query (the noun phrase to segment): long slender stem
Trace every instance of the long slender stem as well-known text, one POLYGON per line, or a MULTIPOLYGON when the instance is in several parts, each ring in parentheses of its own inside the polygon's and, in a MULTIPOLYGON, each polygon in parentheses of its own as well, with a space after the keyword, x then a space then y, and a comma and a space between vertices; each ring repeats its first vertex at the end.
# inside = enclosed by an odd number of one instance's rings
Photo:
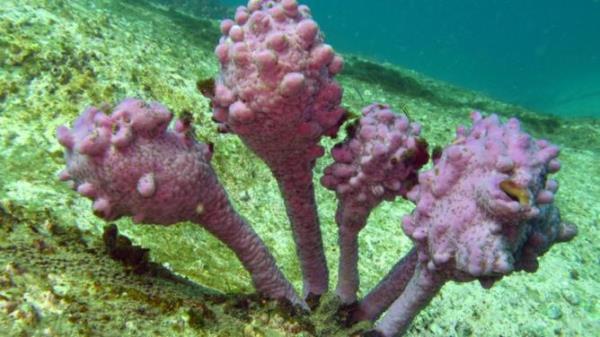
POLYGON ((298 297, 292 286, 279 269, 274 259, 261 239, 247 223, 232 207, 223 189, 219 187, 219 192, 213 194, 212 199, 208 204, 209 208, 202 211, 198 218, 198 222, 235 252, 241 262, 251 275, 256 290, 261 294, 270 298, 279 299, 286 298, 291 302, 306 309, 306 303, 298 297))
POLYGON ((351 304, 357 301, 356 295, 360 284, 358 272, 358 261, 359 257, 358 250, 358 235, 360 231, 365 225, 371 209, 356 205, 348 201, 339 201, 338 208, 336 214, 336 221, 338 225, 338 239, 340 250, 340 258, 338 270, 338 280, 336 292, 343 304, 351 304))
POLYGON ((417 262, 417 253, 415 248, 414 248, 394 265, 382 281, 363 298, 359 303, 357 308, 352 315, 351 319, 351 323, 368 320, 372 321, 376 321, 379 317, 393 302, 397 298, 402 294, 414 273, 417 262))
POLYGON ((297 250, 299 257, 304 280, 304 298, 318 297, 328 290, 328 272, 319 223, 312 180, 312 166, 299 164, 293 173, 287 166, 284 172, 272 171, 278 183, 285 202, 287 213, 291 223, 297 250))
POLYGON ((445 278, 435 272, 429 271, 424 265, 418 264, 413 275, 401 296, 394 301, 384 317, 376 324, 376 331, 387 337, 400 336, 404 334, 417 314, 425 307, 426 307, 439 291, 445 282, 445 278))
POLYGON ((343 304, 349 304, 356 301, 356 295, 359 285, 359 277, 357 269, 358 257, 358 232, 340 226, 339 232, 340 260, 338 270, 338 281, 336 289, 336 293, 343 304))

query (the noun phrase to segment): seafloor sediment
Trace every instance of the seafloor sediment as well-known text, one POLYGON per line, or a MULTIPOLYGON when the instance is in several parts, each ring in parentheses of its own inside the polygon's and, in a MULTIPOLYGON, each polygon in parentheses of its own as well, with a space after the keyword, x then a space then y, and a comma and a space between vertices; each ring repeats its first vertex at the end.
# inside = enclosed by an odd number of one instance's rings
MULTIPOLYGON (((116 221, 120 233, 147 250, 129 248, 128 241, 91 214, 89 203, 55 178, 64 164, 62 150, 54 136, 56 126, 68 123, 87 105, 116 102, 128 96, 161 101, 178 115, 187 114, 194 118, 198 138, 215 143, 214 167, 240 213, 247 217, 272 250, 282 268, 299 290, 301 277, 283 204, 272 175, 233 135, 219 135, 210 119, 209 102, 196 90, 196 82, 215 76, 218 68, 212 51, 219 35, 217 21, 188 17, 172 10, 149 6, 141 1, 109 1, 3 0, 0 12, 0 335, 7 336, 345 336, 352 332, 338 327, 327 304, 311 317, 293 316, 284 308, 242 294, 252 292, 249 277, 231 252, 201 229, 188 223, 170 227, 133 226, 129 220, 116 221)), ((572 242, 555 246, 542 259, 538 273, 510 275, 488 291, 475 284, 449 284, 416 319, 408 336, 600 336, 600 134, 600 120, 546 117, 394 67, 346 55, 346 68, 339 78, 345 90, 344 103, 352 112, 373 101, 388 103, 423 124, 423 134, 432 146, 447 144, 458 124, 467 123, 472 109, 498 113, 504 118, 517 115, 527 131, 561 145, 562 169, 556 177, 561 185, 556 201, 565 217, 579 226, 579 236, 572 242)), ((368 291, 410 246, 399 225, 401 216, 412 209, 408 202, 399 201, 379 206, 360 238, 361 293, 368 291)), ((333 194, 317 186, 317 195, 330 271, 337 270, 336 226, 333 218, 336 202, 333 194)), ((317 164, 316 177, 330 160, 326 155, 317 164)))

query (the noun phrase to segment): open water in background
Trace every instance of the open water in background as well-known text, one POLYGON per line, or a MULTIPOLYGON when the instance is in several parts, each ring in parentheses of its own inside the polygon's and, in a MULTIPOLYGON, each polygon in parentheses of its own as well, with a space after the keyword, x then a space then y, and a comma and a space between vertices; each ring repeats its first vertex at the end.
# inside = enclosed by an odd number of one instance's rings
MULTIPOLYGON (((589 116, 600 117, 600 0, 370 0, 299 0, 311 7, 313 15, 325 33, 328 43, 341 52, 352 53, 414 69, 435 78, 478 91, 502 100, 519 104, 536 111, 567 116, 589 116)), ((245 5, 245 0, 218 0, 229 6, 245 5)))

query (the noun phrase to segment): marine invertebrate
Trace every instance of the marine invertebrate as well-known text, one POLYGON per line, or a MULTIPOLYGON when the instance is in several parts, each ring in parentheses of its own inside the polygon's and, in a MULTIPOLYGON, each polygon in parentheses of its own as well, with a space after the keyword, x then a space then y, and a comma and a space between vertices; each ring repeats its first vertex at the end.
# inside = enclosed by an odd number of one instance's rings
POLYGON ((416 173, 428 160, 427 143, 419 138, 420 126, 415 123, 410 123, 406 117, 396 114, 387 105, 373 104, 365 108, 356 128, 344 142, 337 145, 331 150, 335 162, 326 168, 321 181, 324 186, 335 191, 339 202, 336 217, 339 228, 340 259, 338 277, 337 293, 343 304, 350 304, 356 301, 356 295, 359 285, 357 266, 358 256, 358 232, 365 226, 370 212, 384 200, 392 200, 399 196, 405 196, 408 191, 416 182, 416 173))
POLYGON ((251 275, 257 291, 270 298, 287 299, 297 305, 306 306, 296 294, 290 284, 277 267, 273 258, 257 235, 232 207, 224 190, 210 166, 211 152, 210 147, 193 139, 188 122, 178 120, 172 130, 167 128, 173 116, 165 107, 158 103, 148 103, 135 99, 125 99, 108 115, 98 108, 93 107, 86 109, 76 121, 72 130, 64 126, 57 129, 58 140, 66 149, 67 168, 60 175, 61 180, 70 180, 78 193, 93 200, 93 210, 96 215, 107 220, 113 220, 123 216, 132 216, 135 222, 168 225, 184 221, 190 221, 201 225, 231 248, 251 275))
MULTIPOLYGON (((340 245, 343 252, 337 293, 345 305, 355 301, 358 278, 356 270, 356 234, 366 223, 369 212, 383 200, 405 195, 417 204, 415 211, 403 221, 404 231, 414 240, 415 248, 396 264, 382 282, 353 308, 350 321, 375 320, 391 305, 389 312, 370 333, 390 336, 405 331, 414 317, 448 280, 467 281, 477 279, 486 287, 514 270, 535 271, 538 259, 553 243, 567 240, 575 236, 575 227, 562 222, 557 208, 552 204, 557 184, 546 176, 559 169, 557 148, 544 141, 536 141, 520 130, 516 119, 503 125, 495 115, 486 119, 475 113, 473 129, 460 128, 453 144, 433 154, 434 168, 418 175, 416 171, 427 161, 425 143, 419 139, 419 127, 381 105, 370 105, 349 140, 332 151, 335 162, 327 171, 322 183, 337 192, 340 207, 336 216, 340 227, 340 245)), ((279 184, 293 228, 304 275, 304 296, 312 305, 328 288, 328 278, 315 203, 312 171, 316 159, 325 152, 319 143, 322 136, 334 135, 345 118, 340 104, 342 90, 332 77, 342 69, 342 60, 323 41, 307 7, 298 5, 295 0, 253 0, 237 11, 235 21, 226 20, 220 25, 223 35, 215 51, 222 68, 212 94, 209 82, 199 82, 199 87, 210 93, 214 117, 222 131, 234 133, 269 166, 279 184)), ((212 150, 191 138, 189 122, 177 121, 173 129, 166 128, 172 115, 160 104, 127 99, 108 117, 102 109, 89 108, 76 122, 72 131, 64 127, 58 130, 59 141, 67 150, 67 169, 61 178, 72 180, 78 192, 94 200, 93 207, 97 215, 108 220, 131 215, 136 222, 168 225, 180 221, 191 221, 202 225, 232 248, 252 276, 257 291, 271 298, 285 299, 303 307, 307 307, 275 265, 273 258, 250 227, 232 208, 209 163, 212 150)))
POLYGON ((332 79, 342 68, 342 59, 335 54, 331 46, 325 44, 315 21, 311 19, 308 7, 297 4, 295 0, 272 1, 251 0, 246 7, 238 7, 234 20, 224 20, 221 24, 222 37, 215 51, 220 63, 221 71, 216 81, 213 103, 215 120, 220 124, 220 128, 237 134, 247 146, 269 166, 280 187, 293 230, 304 279, 304 295, 314 302, 328 289, 328 273, 323 248, 312 182, 312 171, 316 159, 324 154, 324 149, 318 144, 322 136, 335 134, 343 121, 344 110, 339 106, 343 89, 332 79))
POLYGON ((570 240, 577 233, 574 226, 561 220, 558 209, 552 204, 557 185, 555 181, 547 178, 547 174, 557 172, 560 166, 557 160, 558 148, 543 140, 536 141, 520 130, 519 122, 513 118, 503 125, 495 115, 484 118, 477 112, 472 115, 474 124, 471 129, 459 128, 453 144, 445 148, 432 169, 419 174, 419 183, 408 195, 416 204, 415 211, 403 219, 403 229, 414 242, 417 250, 418 258, 414 273, 400 296, 391 306, 388 312, 376 326, 376 331, 385 336, 392 336, 405 331, 415 315, 429 302, 448 280, 463 282, 478 280, 486 288, 490 287, 498 280, 516 270, 535 271, 538 257, 547 251, 552 244, 570 240))
MULTIPOLYGON (((341 234, 342 254, 341 278, 338 293, 344 304, 354 302, 357 283, 355 237, 371 209, 384 199, 404 195, 416 203, 415 211, 403 219, 403 228, 416 247, 399 261, 379 285, 355 306, 350 323, 360 320, 375 320, 392 303, 386 315, 369 334, 393 336, 406 330, 413 318, 449 280, 464 282, 477 279, 485 287, 491 287, 498 279, 517 270, 533 272, 538 268, 537 259, 555 243, 570 240, 576 233, 576 227, 561 220, 558 208, 553 203, 557 183, 546 176, 559 170, 558 148, 542 140, 536 141, 520 130, 518 120, 512 119, 503 125, 495 115, 485 118, 478 113, 473 114, 474 125, 472 129, 459 128, 454 142, 434 158, 434 168, 419 174, 416 186, 413 175, 427 158, 423 143, 417 140, 418 127, 381 104, 368 106, 358 128, 343 145, 333 148, 335 163, 325 171, 324 184, 337 190, 341 202, 337 215, 341 229, 349 225, 350 241, 341 234), (353 185, 348 171, 362 176, 353 185)), ((74 188, 81 194, 94 200, 93 209, 97 216, 109 220, 131 215, 135 222, 167 225, 182 221, 190 221, 200 224, 230 247, 249 271, 258 292, 273 299, 286 299, 299 306, 307 308, 277 267, 272 256, 252 229, 232 208, 210 165, 211 149, 206 145, 195 141, 191 136, 189 123, 179 120, 172 130, 167 128, 172 116, 163 105, 126 98, 108 117, 100 108, 88 108, 76 121, 72 130, 61 126, 57 131, 58 140, 66 149, 67 169, 61 173, 61 180, 72 180, 74 188)))

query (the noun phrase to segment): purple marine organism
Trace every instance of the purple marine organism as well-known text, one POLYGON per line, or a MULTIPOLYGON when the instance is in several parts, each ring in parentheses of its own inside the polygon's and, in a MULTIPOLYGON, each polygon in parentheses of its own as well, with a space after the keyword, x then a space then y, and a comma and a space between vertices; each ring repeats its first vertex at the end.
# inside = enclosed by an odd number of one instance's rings
POLYGON ((325 169, 321 182, 327 188, 335 191, 338 199, 338 206, 336 214, 336 221, 339 227, 340 259, 336 292, 342 303, 348 305, 357 301, 356 295, 359 287, 359 277, 357 268, 358 256, 358 233, 366 225, 369 213, 384 200, 393 200, 398 196, 405 197, 407 192, 417 182, 417 172, 428 160, 427 143, 419 138, 420 126, 415 123, 410 123, 406 116, 394 113, 387 105, 373 104, 364 108, 363 115, 359 120, 356 127, 351 127, 349 137, 342 143, 338 144, 331 150, 335 162, 325 169))
POLYGON ((314 305, 328 288, 328 271, 322 241, 314 193, 312 170, 316 160, 324 154, 324 150, 319 144, 321 137, 335 135, 344 120, 345 112, 340 106, 342 90, 338 83, 333 80, 333 76, 341 71, 344 62, 334 52, 331 46, 323 43, 323 38, 315 21, 311 19, 309 8, 292 0, 270 1, 251 0, 246 7, 239 7, 235 14, 235 20, 224 20, 221 24, 222 37, 215 51, 220 63, 220 74, 217 78, 213 100, 213 117, 219 124, 220 130, 234 133, 268 165, 278 183, 292 227, 304 280, 304 296, 314 305))
POLYGON ((93 207, 94 214, 106 220, 112 220, 125 216, 132 216, 136 223, 168 225, 188 221, 199 224, 231 248, 251 275, 256 290, 264 296, 275 299, 286 299, 294 304, 306 307, 304 301, 298 297, 291 285, 276 266, 274 259, 261 240, 253 230, 232 207, 210 164, 211 150, 207 145, 196 141, 193 137, 188 123, 178 120, 172 130, 167 128, 173 116, 165 107, 157 103, 148 103, 135 99, 126 99, 109 115, 94 107, 89 108, 76 120, 72 129, 62 126, 57 129, 58 140, 66 149, 67 168, 60 175, 61 180, 72 180, 75 189, 82 195, 94 200, 93 207))
MULTIPOLYGON (((325 150, 319 145, 322 136, 335 136, 347 113, 340 106, 342 88, 332 77, 342 70, 343 61, 324 40, 307 7, 292 0, 251 0, 247 7, 238 7, 234 19, 221 22, 222 37, 215 51, 221 68, 211 93, 205 83, 198 84, 212 100, 213 116, 221 131, 234 133, 267 164, 279 185, 291 224, 303 275, 303 298, 298 296, 259 237, 231 205, 210 164, 211 148, 193 139, 190 122, 180 120, 168 129, 173 115, 162 105, 129 98, 120 103, 109 116, 107 109, 87 108, 70 129, 61 126, 57 131, 58 140, 66 149, 67 167, 60 179, 71 180, 76 191, 93 200, 94 214, 107 220, 132 215, 134 222, 167 225, 188 220, 201 225, 232 249, 250 274, 257 292, 272 299, 284 299, 303 308, 316 305, 328 288, 328 274, 315 199, 312 169, 325 150)), ((576 226, 562 221, 553 200, 559 185, 547 175, 559 171, 558 147, 524 134, 515 118, 502 124, 496 115, 485 118, 474 112, 472 129, 459 128, 454 142, 441 151, 432 153, 433 167, 425 172, 416 172, 428 161, 427 143, 420 138, 420 126, 395 113, 386 105, 374 104, 364 108, 364 114, 345 142, 331 150, 335 162, 325 170, 322 185, 337 192, 338 204, 336 219, 339 229, 340 260, 337 293, 349 316, 347 322, 375 321, 389 308, 384 317, 365 335, 389 337, 404 334, 414 318, 440 290, 445 282, 478 280, 485 288, 514 271, 535 272, 539 258, 555 243, 567 241, 576 235, 576 226), (417 205, 401 224, 415 246, 401 258, 382 281, 358 302, 357 235, 367 222, 369 214, 382 201, 404 196, 417 205)))
POLYGON ((533 272, 537 269, 537 258, 546 252, 554 243, 568 241, 576 235, 576 226, 562 221, 553 200, 557 187, 556 180, 547 179, 547 175, 561 169, 557 158, 560 149, 544 140, 535 141, 527 134, 521 131, 517 119, 511 119, 503 125, 495 114, 483 119, 478 112, 472 114, 474 126, 469 130, 459 127, 455 141, 441 152, 441 157, 434 159, 434 168, 419 174, 419 182, 407 196, 417 204, 412 214, 403 219, 403 229, 416 245, 418 259, 414 272, 401 295, 394 302, 371 334, 389 337, 403 334, 413 319, 439 291, 445 282, 452 280, 462 282, 477 280, 487 289, 502 277, 518 270, 533 272))

